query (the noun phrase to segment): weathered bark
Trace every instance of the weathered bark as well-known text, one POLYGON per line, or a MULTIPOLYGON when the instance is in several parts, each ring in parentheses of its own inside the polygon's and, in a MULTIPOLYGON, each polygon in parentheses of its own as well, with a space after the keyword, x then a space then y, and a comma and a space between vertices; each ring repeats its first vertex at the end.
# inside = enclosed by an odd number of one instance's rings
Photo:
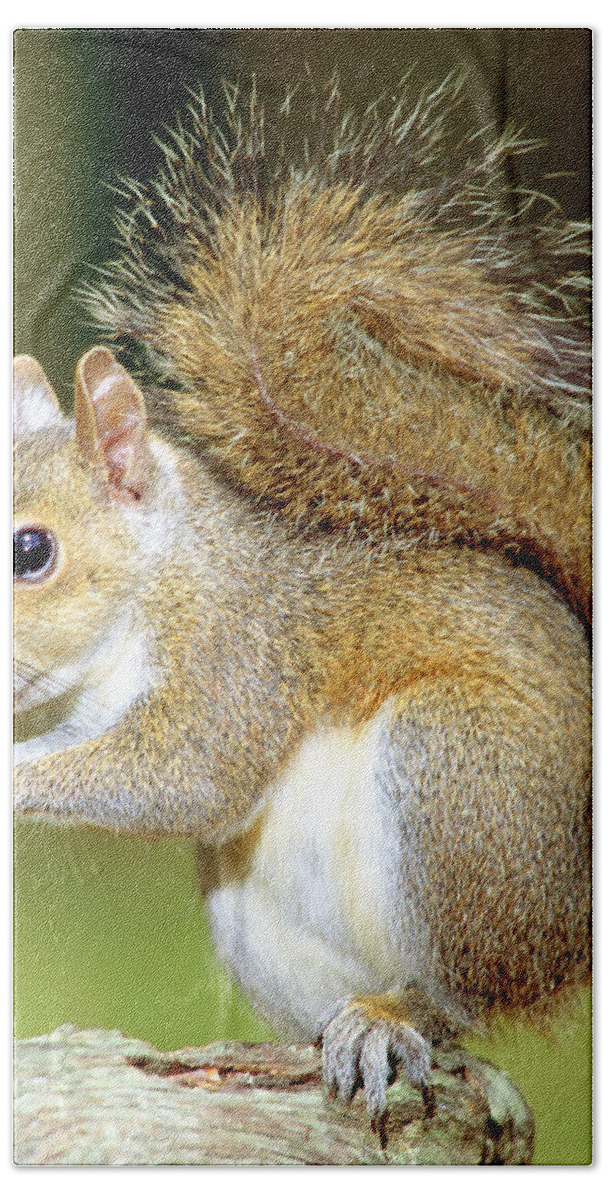
POLYGON ((432 1077, 433 1103, 398 1077, 390 1089, 388 1115, 382 1131, 373 1131, 360 1092, 349 1107, 327 1098, 320 1085, 320 1055, 316 1047, 218 1042, 206 1047, 162 1054, 148 1044, 111 1032, 63 1026, 52 1034, 16 1043, 15 1161, 20 1164, 436 1164, 529 1163, 532 1154, 533 1119, 520 1093, 505 1073, 459 1050, 438 1054, 432 1077))

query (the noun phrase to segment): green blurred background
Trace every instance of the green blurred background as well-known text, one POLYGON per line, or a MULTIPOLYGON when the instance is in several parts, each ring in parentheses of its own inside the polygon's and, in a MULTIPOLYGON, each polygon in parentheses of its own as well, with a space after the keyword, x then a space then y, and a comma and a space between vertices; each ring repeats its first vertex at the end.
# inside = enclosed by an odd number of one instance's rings
MULTIPOLYGON (((421 87, 439 83, 451 69, 466 67, 470 78, 462 125, 503 127, 507 119, 545 142, 533 154, 510 165, 511 184, 550 191, 573 219, 588 217, 590 201, 590 33, 584 30, 95 30, 19 30, 15 35, 15 352, 38 356, 64 404, 70 404, 74 366, 80 354, 97 339, 75 297, 77 286, 113 254, 113 185, 125 174, 144 180, 157 170, 162 156, 154 139, 188 104, 187 89, 202 84, 213 107, 221 109, 221 78, 248 80, 255 73, 262 96, 282 95, 298 79, 306 62, 320 81, 338 67, 342 90, 354 108, 362 108, 381 91, 392 92, 407 68, 421 87)), ((198 892, 191 848, 186 842, 155 842, 44 827, 34 822, 19 821, 15 841, 15 1016, 17 1037, 49 1031, 62 1022, 118 1028, 167 1049, 224 1037, 259 1039, 273 1034, 231 983, 214 954, 198 892)), ((476 1040, 473 1049, 505 1067, 522 1088, 534 1110, 537 1124, 536 1163, 589 1163, 591 1150, 591 1025, 589 996, 583 995, 565 1005, 549 1034, 501 1027, 491 1040, 476 1040)))

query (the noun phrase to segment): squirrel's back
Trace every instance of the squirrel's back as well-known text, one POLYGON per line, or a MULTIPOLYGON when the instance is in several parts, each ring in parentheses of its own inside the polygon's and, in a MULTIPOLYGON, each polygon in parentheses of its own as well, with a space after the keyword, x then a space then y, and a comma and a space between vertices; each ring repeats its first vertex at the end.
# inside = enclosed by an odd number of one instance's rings
MULTIPOLYGON (((375 544, 392 543, 398 552, 417 544, 458 544, 498 550, 549 579, 585 623, 590 615, 590 452, 588 434, 588 346, 584 310, 585 278, 575 264, 587 250, 585 230, 567 221, 546 199, 527 195, 514 200, 501 181, 505 160, 527 146, 509 135, 484 148, 477 132, 461 148, 461 161, 446 167, 441 136, 447 113, 458 99, 458 86, 446 85, 408 110, 406 97, 386 115, 372 107, 358 123, 342 111, 335 86, 322 99, 323 121, 315 153, 306 144, 294 159, 283 149, 266 153, 264 116, 252 92, 247 123, 241 120, 237 92, 227 92, 228 134, 218 130, 202 99, 193 112, 192 132, 175 134, 160 178, 147 188, 133 186, 134 209, 121 217, 122 255, 89 297, 98 323, 121 347, 134 349, 139 368, 154 372, 161 416, 241 490, 304 526, 347 529, 375 544)), ((286 102, 275 116, 273 135, 278 147, 289 139, 290 104, 286 102)))

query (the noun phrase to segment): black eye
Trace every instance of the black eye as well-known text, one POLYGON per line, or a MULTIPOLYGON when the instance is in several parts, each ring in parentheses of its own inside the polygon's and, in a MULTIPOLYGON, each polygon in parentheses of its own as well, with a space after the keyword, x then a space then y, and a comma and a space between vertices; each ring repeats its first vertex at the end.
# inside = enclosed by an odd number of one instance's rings
POLYGON ((32 579, 39 578, 48 573, 54 563, 56 555, 56 543, 52 534, 43 528, 22 528, 14 532, 13 540, 14 560, 14 578, 25 579, 32 579))

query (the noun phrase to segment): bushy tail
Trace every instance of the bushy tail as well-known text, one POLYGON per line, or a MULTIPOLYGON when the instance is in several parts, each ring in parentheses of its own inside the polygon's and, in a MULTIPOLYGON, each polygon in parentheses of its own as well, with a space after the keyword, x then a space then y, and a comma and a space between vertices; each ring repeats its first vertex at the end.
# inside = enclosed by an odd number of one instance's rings
POLYGON ((163 386, 165 418, 217 463, 237 485, 301 523, 352 529, 371 539, 393 538, 399 544, 452 542, 496 548, 547 576, 587 621, 590 589, 589 356, 584 310, 588 282, 574 264, 587 250, 586 230, 564 220, 554 204, 526 193, 515 201, 502 182, 505 159, 530 147, 512 135, 484 147, 479 133, 460 146, 459 162, 446 165, 444 127, 463 86, 450 82, 412 107, 404 100, 386 116, 375 106, 357 123, 341 110, 335 85, 317 99, 316 146, 305 140, 298 151, 288 146, 295 104, 287 100, 271 124, 273 150, 266 146, 265 121, 253 90, 244 121, 235 90, 227 90, 227 130, 218 130, 201 97, 192 110, 192 131, 172 134, 162 175, 145 188, 130 184, 130 211, 120 216, 121 256, 88 296, 97 324, 163 386))

